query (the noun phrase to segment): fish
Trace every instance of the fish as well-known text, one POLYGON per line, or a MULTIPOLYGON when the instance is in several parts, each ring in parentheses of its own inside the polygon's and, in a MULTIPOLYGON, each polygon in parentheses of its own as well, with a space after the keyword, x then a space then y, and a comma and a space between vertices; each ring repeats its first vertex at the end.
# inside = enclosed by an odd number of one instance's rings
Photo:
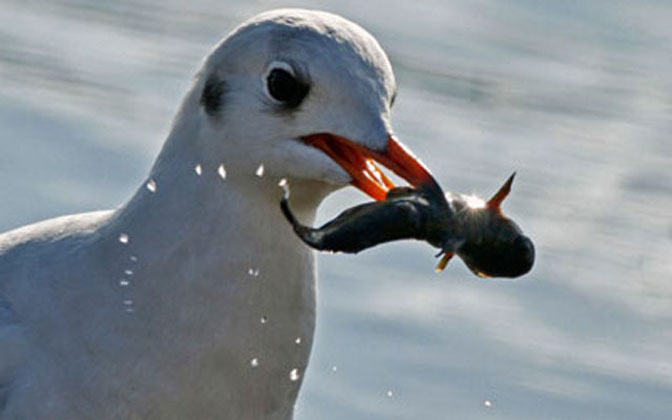
POLYGON ((318 228, 303 225, 297 219, 289 205, 290 187, 283 185, 285 192, 280 203, 281 210, 296 234, 305 244, 318 251, 356 253, 387 242, 412 239, 423 241, 440 250, 436 256, 440 258, 435 271, 441 272, 456 254, 475 275, 485 278, 495 277, 516 278, 528 273, 534 265, 535 249, 533 242, 512 219, 503 214, 501 204, 510 192, 516 174, 515 171, 487 202, 474 196, 450 192, 446 194, 436 182, 415 187, 394 187, 388 191, 384 200, 364 203, 345 210, 333 219, 318 228))

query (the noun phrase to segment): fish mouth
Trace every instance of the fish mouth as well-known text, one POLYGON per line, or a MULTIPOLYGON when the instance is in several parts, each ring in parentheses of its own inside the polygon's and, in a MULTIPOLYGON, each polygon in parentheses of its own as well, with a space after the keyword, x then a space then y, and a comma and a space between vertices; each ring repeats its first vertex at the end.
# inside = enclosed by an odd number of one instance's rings
POLYGON ((375 150, 357 143, 347 138, 327 133, 319 133, 301 137, 303 142, 321 150, 344 169, 352 178, 351 184, 374 199, 379 201, 385 199, 388 191, 396 186, 394 182, 378 167, 379 163, 408 182, 412 186, 416 188, 429 186, 434 187, 438 185, 429 171, 421 161, 402 143, 392 134, 388 135, 387 144, 383 150, 375 150))

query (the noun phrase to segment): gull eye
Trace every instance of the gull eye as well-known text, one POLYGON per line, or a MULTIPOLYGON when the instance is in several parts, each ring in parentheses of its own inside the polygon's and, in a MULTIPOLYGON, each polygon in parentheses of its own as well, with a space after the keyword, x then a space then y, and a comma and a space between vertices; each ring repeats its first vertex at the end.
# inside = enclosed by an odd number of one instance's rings
POLYGON ((302 101, 308 92, 308 85, 300 80, 294 75, 294 71, 289 64, 277 62, 271 67, 266 76, 266 84, 267 94, 274 100, 288 108, 296 108, 302 101))

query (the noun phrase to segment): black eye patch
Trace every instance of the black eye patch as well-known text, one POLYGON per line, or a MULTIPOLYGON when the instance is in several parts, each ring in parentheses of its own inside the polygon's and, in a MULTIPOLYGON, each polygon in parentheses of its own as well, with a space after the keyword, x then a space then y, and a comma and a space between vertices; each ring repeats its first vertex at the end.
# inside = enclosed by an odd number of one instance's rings
POLYGON ((215 115, 221 108, 224 102, 223 97, 227 90, 227 83, 215 75, 210 75, 206 81, 203 88, 200 99, 200 103, 203 107, 206 113, 211 116, 215 115))

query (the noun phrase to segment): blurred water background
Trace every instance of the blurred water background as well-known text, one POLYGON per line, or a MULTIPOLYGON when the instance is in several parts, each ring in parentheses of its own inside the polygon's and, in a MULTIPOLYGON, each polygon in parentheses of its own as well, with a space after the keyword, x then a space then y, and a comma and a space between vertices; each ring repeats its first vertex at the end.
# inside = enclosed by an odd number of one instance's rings
MULTIPOLYGON (((408 2, 334 0, 290 3, 337 12, 361 24, 377 37, 393 61, 400 88, 393 115, 396 132, 424 160, 447 189, 489 196, 514 169, 519 175, 505 207, 535 241, 539 258, 531 274, 517 281, 479 281, 456 260, 440 276, 434 273, 433 249, 413 242, 390 244, 353 256, 321 255, 317 342, 297 408, 297 420, 454 419, 672 419, 672 6, 672 1, 419 0, 408 2)), ((257 12, 289 4, 276 1, 190 1, 0 0, 0 231, 56 215, 118 206, 141 184, 168 130, 171 118, 203 56, 233 26, 257 12)), ((350 188, 331 197, 320 210, 321 221, 364 198, 350 188)))

